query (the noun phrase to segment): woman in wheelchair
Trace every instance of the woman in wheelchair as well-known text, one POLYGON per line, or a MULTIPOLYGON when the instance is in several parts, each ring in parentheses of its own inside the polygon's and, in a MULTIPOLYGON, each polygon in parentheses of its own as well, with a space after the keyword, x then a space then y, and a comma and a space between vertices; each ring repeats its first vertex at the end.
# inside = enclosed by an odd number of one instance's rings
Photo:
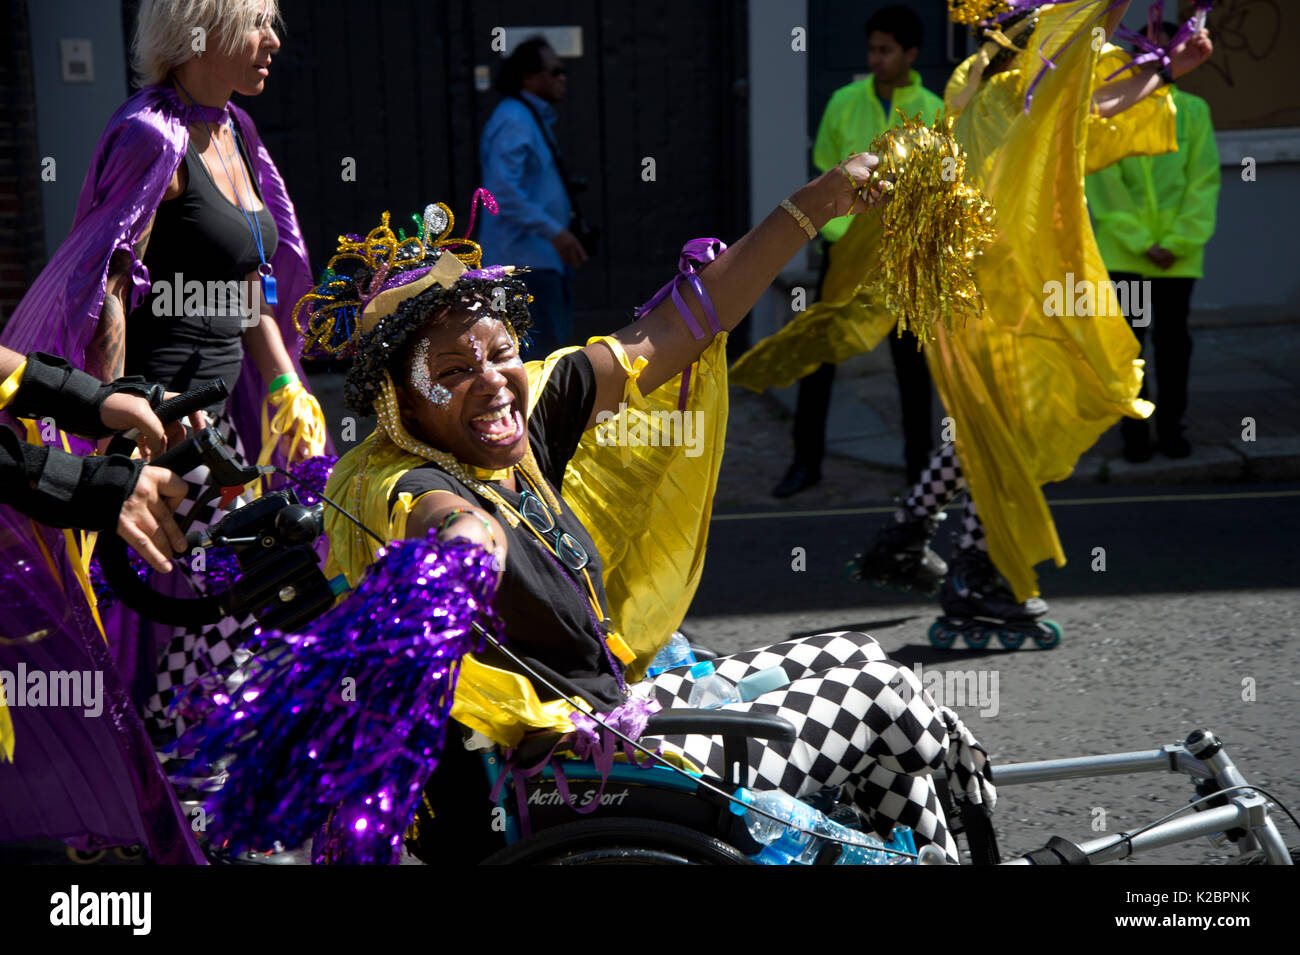
MULTIPOLYGON (((861 153, 801 188, 729 250, 716 240, 695 240, 682 252, 681 273, 617 333, 523 364, 528 324, 526 276, 508 267, 479 268, 482 251, 468 239, 451 238, 451 212, 441 205, 427 207, 416 238, 400 239, 384 221, 366 237, 344 237, 323 284, 301 302, 295 315, 310 350, 352 353, 345 398, 353 411, 379 417, 375 431, 339 461, 326 491, 372 528, 387 528, 389 538, 465 538, 495 554, 501 572, 495 604, 509 649, 552 684, 601 713, 629 714, 652 700, 664 708, 685 705, 691 686, 684 668, 641 679, 648 661, 684 612, 697 581, 725 426, 725 340, 788 261, 824 221, 878 201, 866 187, 876 157, 861 153), (647 440, 687 401, 712 447, 689 455, 682 439, 647 440), (333 269, 348 259, 360 264, 351 277, 333 269)), ((932 774, 946 774, 952 794, 991 810, 995 798, 985 753, 954 713, 933 703, 912 672, 889 661, 874 640, 860 633, 828 633, 720 658, 716 671, 731 682, 779 665, 789 685, 727 708, 782 715, 798 730, 794 743, 750 740, 746 786, 801 795, 836 786, 885 837, 896 822, 913 828, 918 845, 935 842, 956 862, 957 855, 932 774)), ((451 716, 470 731, 508 748, 528 730, 564 729, 571 707, 521 673, 516 664, 490 649, 464 660, 451 716)), ((354 586, 375 557, 376 542, 333 512, 326 512, 331 562, 354 586)), ((694 735, 652 741, 720 779, 723 771, 722 742, 694 735)))

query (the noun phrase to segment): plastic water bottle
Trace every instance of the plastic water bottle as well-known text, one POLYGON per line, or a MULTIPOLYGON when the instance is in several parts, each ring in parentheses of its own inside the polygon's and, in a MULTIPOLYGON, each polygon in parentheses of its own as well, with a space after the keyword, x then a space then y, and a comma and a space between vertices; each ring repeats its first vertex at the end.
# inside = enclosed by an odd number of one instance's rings
POLYGON ((688 639, 678 630, 661 649, 653 660, 647 671, 647 676, 653 677, 669 669, 676 667, 695 664, 696 659, 688 639))
POLYGON ((889 842, 883 842, 872 833, 852 829, 819 813, 820 818, 814 828, 818 836, 831 837, 841 842, 841 852, 834 865, 884 865, 911 864, 915 861, 907 856, 881 851, 883 847, 915 853, 915 846, 910 829, 901 826, 895 829, 889 842))
POLYGON ((811 806, 781 791, 752 792, 741 788, 735 794, 740 803, 731 803, 732 812, 743 816, 751 836, 764 847, 753 858, 758 864, 773 865, 809 864, 816 858, 821 841, 812 835, 818 824, 819 812, 811 806), (749 806, 777 817, 778 821, 748 810, 749 806))
POLYGON ((738 801, 731 804, 731 812, 744 817, 748 831, 764 848, 752 858, 761 865, 813 865, 828 839, 841 843, 841 851, 835 865, 881 865, 914 864, 915 859, 881 850, 887 848, 916 853, 912 831, 906 827, 896 827, 889 842, 883 842, 873 834, 848 827, 828 817, 814 807, 781 791, 753 792, 742 788, 734 794, 738 801), (777 819, 751 811, 751 807, 769 814, 777 819))
POLYGON ((716 674, 713 662, 705 660, 693 665, 689 671, 694 683, 690 693, 688 702, 690 707, 708 709, 720 707, 728 703, 740 702, 740 698, 733 684, 716 674))

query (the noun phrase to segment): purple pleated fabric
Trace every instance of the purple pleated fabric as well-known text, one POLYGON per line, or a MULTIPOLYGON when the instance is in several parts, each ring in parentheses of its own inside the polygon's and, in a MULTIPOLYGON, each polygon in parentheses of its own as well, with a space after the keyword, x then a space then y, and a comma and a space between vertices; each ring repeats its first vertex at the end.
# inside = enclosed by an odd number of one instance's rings
MULTIPOLYGON (((204 858, 160 766, 128 692, 78 590, 67 597, 41 556, 35 563, 17 555, 9 523, 5 523, 0 558, 0 668, 8 674, 9 711, 15 730, 14 762, 0 762, 0 843, 42 838, 61 839, 86 850, 140 844, 161 863, 202 863, 204 858), (32 700, 14 685, 24 673, 66 671, 91 681, 89 692, 65 706, 70 700, 32 700)), ((51 556, 64 571, 62 550, 51 550, 51 556)), ((70 569, 60 577, 73 578, 70 569)))
MULTIPOLYGON (((0 764, 0 842, 59 837, 82 847, 141 843, 161 862, 203 862, 203 857, 163 775, 132 702, 132 691, 143 692, 153 677, 155 642, 131 612, 118 608, 104 615, 108 646, 99 635, 69 563, 61 533, 35 529, 29 520, 6 507, 0 507, 0 574, 21 574, 23 587, 0 588, 0 637, 12 638, 11 625, 24 633, 48 629, 39 643, 0 643, 0 669, 15 670, 19 662, 51 669, 103 670, 104 712, 99 718, 49 707, 12 710, 17 741, 14 765, 0 764)), ((151 287, 148 272, 132 251, 182 160, 188 143, 188 122, 198 119, 200 110, 182 105, 172 89, 155 86, 137 92, 114 114, 100 138, 82 187, 73 228, 0 332, 0 343, 23 353, 40 350, 60 355, 79 368, 85 366, 85 350, 96 330, 112 255, 120 248, 133 256, 131 310, 138 306, 151 287)), ((311 286, 307 251, 284 183, 247 113, 232 105, 228 108, 247 144, 264 202, 276 221, 280 241, 272 261, 280 295, 275 317, 299 375, 297 333, 290 318, 293 305, 311 286)), ((229 408, 251 458, 260 452, 260 414, 266 384, 247 356, 229 408)), ((68 436, 73 451, 88 452, 89 443, 68 436)))

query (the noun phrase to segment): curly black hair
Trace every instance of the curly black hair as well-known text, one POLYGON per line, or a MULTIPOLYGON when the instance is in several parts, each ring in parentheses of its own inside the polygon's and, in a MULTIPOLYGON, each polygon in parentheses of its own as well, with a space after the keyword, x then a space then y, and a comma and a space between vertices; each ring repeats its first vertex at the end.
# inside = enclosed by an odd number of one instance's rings
POLYGON ((522 344, 532 323, 527 307, 528 289, 518 277, 497 278, 459 278, 450 289, 434 284, 417 295, 400 303, 394 312, 384 318, 369 332, 362 335, 356 346, 356 358, 346 376, 344 395, 346 406, 364 416, 372 416, 386 371, 396 381, 402 380, 417 333, 445 319, 460 308, 478 302, 488 305, 494 315, 513 327, 522 344))

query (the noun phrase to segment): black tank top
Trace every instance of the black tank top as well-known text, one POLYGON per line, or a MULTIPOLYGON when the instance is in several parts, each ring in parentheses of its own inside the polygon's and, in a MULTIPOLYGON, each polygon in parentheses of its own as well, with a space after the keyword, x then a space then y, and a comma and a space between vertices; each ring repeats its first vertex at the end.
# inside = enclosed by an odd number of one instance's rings
MULTIPOLYGON (((182 194, 159 205, 144 260, 153 289, 127 321, 126 372, 165 384, 178 393, 221 377, 233 394, 243 360, 242 333, 258 312, 261 288, 244 280, 261 262, 245 215, 219 191, 191 139, 184 158, 188 181, 182 194)), ((272 214, 264 208, 256 213, 267 262, 273 258, 279 237, 272 214)), ((241 138, 235 136, 246 164, 252 169, 241 138)))

